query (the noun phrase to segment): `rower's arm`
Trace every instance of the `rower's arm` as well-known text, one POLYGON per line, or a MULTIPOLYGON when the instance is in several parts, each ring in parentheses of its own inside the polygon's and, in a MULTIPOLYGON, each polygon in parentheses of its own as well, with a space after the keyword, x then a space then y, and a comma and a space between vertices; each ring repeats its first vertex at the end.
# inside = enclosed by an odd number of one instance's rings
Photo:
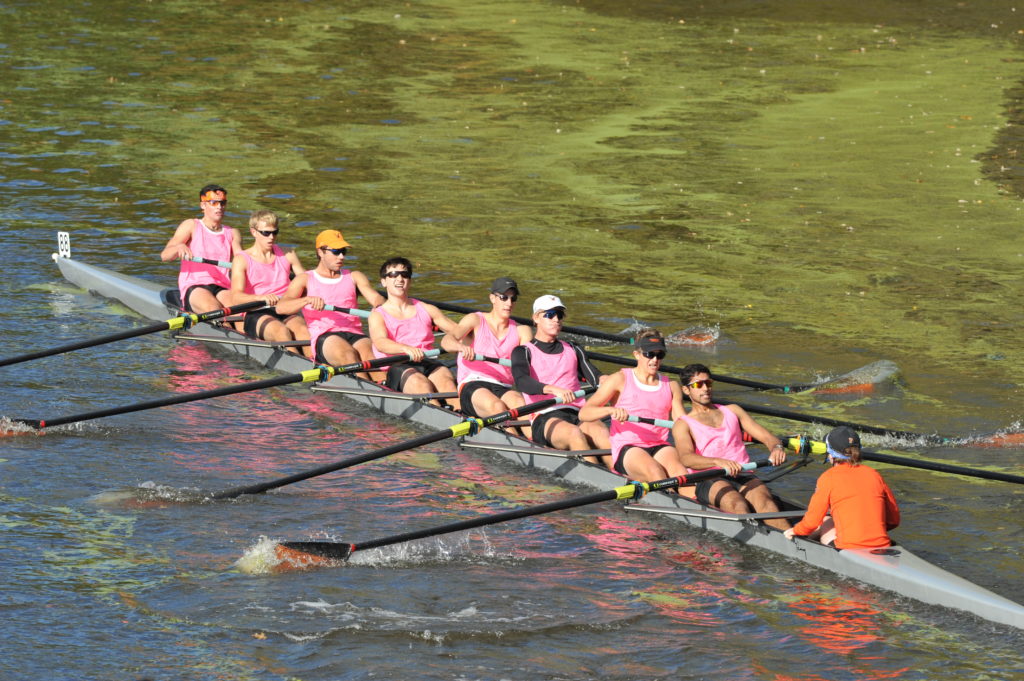
POLYGON ((511 370, 515 387, 517 391, 525 394, 536 395, 544 394, 544 385, 531 375, 528 349, 525 345, 520 345, 513 349, 511 353, 511 370))
POLYGON ((276 304, 280 297, 273 295, 258 295, 244 292, 247 284, 247 261, 244 255, 240 253, 232 259, 231 278, 231 300, 232 304, 236 305, 254 301, 262 300, 270 304, 276 304))
POLYGON ((420 302, 426 309, 431 319, 436 327, 445 333, 449 333, 457 327, 456 323, 449 318, 435 306, 427 303, 420 302))
POLYGON ((371 285, 366 275, 358 271, 351 271, 352 280, 358 291, 366 302, 373 308, 378 307, 384 303, 386 299, 371 285))
POLYGON ((413 348, 404 345, 395 341, 388 336, 388 331, 382 315, 375 309, 370 315, 368 319, 368 329, 370 338, 377 351, 386 355, 407 354, 413 348))
POLYGON ((160 255, 161 260, 166 262, 184 257, 190 257, 192 253, 188 245, 191 240, 195 221, 191 218, 182 222, 176 229, 174 234, 165 246, 160 255))
POLYGON ((737 405, 729 404, 723 407, 729 409, 735 413, 740 423, 741 428, 755 440, 763 444, 769 451, 769 457, 773 465, 779 465, 785 461, 786 457, 785 449, 780 440, 766 429, 755 421, 747 412, 737 405))
POLYGON ((443 336, 440 343, 442 348, 446 351, 454 353, 466 353, 471 352, 472 341, 465 340, 475 331, 480 317, 474 312, 463 317, 454 328, 443 336))
POLYGON ((620 421, 625 421, 629 414, 624 409, 609 405, 614 403, 619 397, 624 385, 622 372, 616 372, 602 382, 580 410, 578 418, 582 421, 598 421, 607 417, 620 421))
POLYGON ((305 269, 293 248, 285 253, 285 257, 291 267, 292 271, 295 276, 305 273, 305 269))
POLYGON ((681 463, 686 467, 693 470, 704 470, 712 468, 722 468, 730 475, 737 475, 741 469, 739 463, 731 460, 705 456, 696 452, 694 441, 687 422, 679 417, 674 423, 672 429, 672 438, 681 463))
POLYGON ((308 273, 302 273, 297 276, 291 281, 287 290, 280 301, 275 308, 277 313, 283 315, 291 315, 300 312, 306 305, 310 303, 310 297, 304 295, 308 279, 308 273))

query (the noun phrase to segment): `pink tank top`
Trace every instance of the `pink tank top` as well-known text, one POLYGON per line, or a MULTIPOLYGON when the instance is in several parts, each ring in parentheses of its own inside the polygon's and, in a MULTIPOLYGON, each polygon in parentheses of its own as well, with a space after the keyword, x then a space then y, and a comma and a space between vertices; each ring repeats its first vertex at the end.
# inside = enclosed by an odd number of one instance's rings
MULTIPOLYGON (((553 385, 561 388, 575 391, 580 389, 581 385, 579 379, 577 358, 574 349, 567 343, 561 340, 562 352, 557 354, 547 354, 535 347, 532 341, 526 347, 530 365, 530 375, 544 385, 553 385)), ((580 397, 568 404, 559 404, 532 414, 531 419, 542 413, 557 409, 572 408, 579 409, 585 402, 585 398, 580 397)), ((523 394, 524 401, 529 404, 551 398, 551 395, 537 395, 523 394)))
MULTIPOLYGON (((477 353, 485 356, 509 359, 513 349, 519 345, 519 336, 516 322, 511 320, 504 338, 499 340, 494 334, 487 322, 483 312, 476 313, 480 317, 478 326, 473 332, 473 348, 477 353)), ((513 383, 511 368, 487 361, 464 360, 460 354, 457 363, 458 387, 469 381, 485 381, 511 387, 513 383)))
MULTIPOLYGON (((660 419, 670 419, 672 406, 672 395, 669 378, 659 375, 659 383, 657 387, 642 386, 637 380, 631 367, 621 370, 624 375, 624 386, 614 406, 625 409, 630 415, 660 419)), ((612 419, 610 427, 610 439, 612 455, 617 462, 623 450, 630 446, 648 447, 668 444, 669 429, 648 424, 628 422, 622 423, 612 419)))
MULTIPOLYGON (((407 319, 397 319, 390 315, 381 306, 374 309, 379 312, 386 326, 388 338, 401 344, 426 350, 433 348, 433 322, 425 307, 418 300, 410 299, 415 308, 415 315, 407 319)), ((374 346, 373 351, 376 358, 388 356, 381 352, 374 346)))
POLYGON ((290 282, 291 265, 280 247, 274 245, 273 250, 274 259, 269 263, 262 263, 253 259, 251 255, 243 251, 243 255, 247 260, 245 293, 256 295, 263 295, 267 294, 282 295, 286 292, 290 282))
MULTIPOLYGON (((232 244, 235 230, 223 224, 221 231, 216 233, 209 230, 200 219, 195 219, 192 235, 188 244, 190 249, 195 256, 229 262, 233 259, 232 244)), ((183 299, 188 289, 196 285, 215 285, 230 289, 230 277, 229 270, 213 265, 188 261, 182 261, 178 280, 180 293, 183 299)))
MULTIPOLYGON (((306 295, 322 298, 327 305, 346 308, 355 308, 357 300, 357 291, 349 270, 342 270, 340 278, 324 278, 314 270, 307 272, 306 295)), ((302 310, 311 338, 311 347, 315 348, 317 340, 324 333, 339 331, 364 334, 359 317, 350 314, 334 311, 314 310, 306 305, 302 310)))
POLYGON ((695 445, 695 453, 708 457, 728 459, 740 463, 746 463, 750 460, 742 440, 742 433, 738 418, 732 411, 719 405, 713 405, 723 413, 723 422, 721 427, 716 428, 705 425, 689 416, 682 416, 688 426, 695 445))

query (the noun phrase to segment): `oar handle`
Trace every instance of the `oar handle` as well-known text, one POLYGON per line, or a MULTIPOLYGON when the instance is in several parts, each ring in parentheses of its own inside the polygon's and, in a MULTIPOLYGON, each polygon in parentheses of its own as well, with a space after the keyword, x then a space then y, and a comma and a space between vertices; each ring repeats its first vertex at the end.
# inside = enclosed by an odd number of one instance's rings
POLYGON ((628 422, 641 423, 667 428, 672 428, 674 424, 674 421, 668 420, 630 415, 627 419, 628 422))
POLYGON ((363 318, 367 318, 371 315, 370 311, 363 310, 354 308, 338 307, 331 305, 325 305, 323 309, 326 311, 330 311, 339 312, 356 316, 363 318))
POLYGON ((478 353, 474 355, 474 361, 481 361, 499 364, 499 365, 509 367, 511 366, 511 359, 491 357, 483 355, 478 353))
POLYGON ((205 258, 193 255, 193 256, 182 257, 182 260, 199 263, 212 265, 226 269, 230 269, 232 265, 230 262, 213 259, 205 258))

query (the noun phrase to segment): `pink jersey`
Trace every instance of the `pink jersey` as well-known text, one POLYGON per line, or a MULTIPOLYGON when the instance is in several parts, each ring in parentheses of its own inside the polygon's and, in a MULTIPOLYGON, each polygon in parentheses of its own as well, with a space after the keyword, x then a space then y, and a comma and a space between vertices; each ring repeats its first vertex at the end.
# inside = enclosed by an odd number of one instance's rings
MULTIPOLYGON (((534 347, 530 347, 533 343, 529 343, 526 347, 530 365, 530 375, 544 385, 552 385, 563 389, 575 391, 580 389, 581 385, 579 378, 578 363, 576 354, 572 346, 563 341, 559 341, 562 347, 562 352, 557 354, 547 354, 534 347)), ((580 397, 567 404, 559 404, 532 414, 531 419, 542 413, 557 409, 572 408, 579 409, 585 402, 585 398, 580 397)), ((524 401, 529 404, 551 398, 551 395, 539 395, 523 394, 524 401)))
POLYGON ((723 415, 723 424, 717 428, 705 425, 690 416, 682 416, 689 428, 695 447, 696 453, 707 457, 727 459, 741 463, 746 463, 750 460, 742 439, 742 433, 738 418, 734 412, 719 405, 714 405, 723 415))
MULTIPOLYGON (((415 315, 407 319, 397 319, 386 312, 382 306, 374 309, 379 312, 386 326, 388 338, 404 345, 427 350, 433 348, 433 322, 424 305, 417 300, 409 299, 415 308, 415 315)), ((388 356, 381 352, 374 346, 373 351, 376 358, 388 356)))
MULTIPOLYGON (((519 336, 516 322, 510 320, 506 335, 501 339, 497 338, 487 322, 484 313, 476 312, 480 319, 477 327, 473 332, 473 341, 472 346, 476 353, 490 357, 509 359, 513 349, 519 345, 519 336)), ((511 387, 513 383, 511 368, 490 362, 471 360, 467 361, 460 354, 457 360, 457 374, 459 387, 470 381, 485 381, 511 387)))
MULTIPOLYGON (((631 415, 659 419, 667 419, 671 417, 672 403, 672 394, 669 378, 658 375, 659 383, 656 387, 641 384, 636 378, 632 368, 621 369, 624 376, 624 385, 614 406, 623 408, 631 415)), ((610 440, 613 459, 617 462, 623 451, 630 446, 649 447, 668 444, 669 429, 644 423, 620 422, 612 419, 610 429, 610 440)))
MULTIPOLYGON (((342 270, 339 278, 327 278, 320 275, 314 270, 307 272, 306 295, 321 298, 325 304, 341 308, 355 308, 357 300, 357 291, 349 270, 342 270)), ((339 331, 364 334, 359 317, 349 314, 335 311, 315 310, 306 305, 302 310, 310 335, 310 345, 315 349, 317 340, 324 333, 339 331)))
POLYGON ((281 248, 275 245, 272 250, 274 258, 270 263, 261 263, 252 258, 250 254, 243 251, 243 255, 247 259, 245 293, 256 295, 274 294, 279 296, 284 294, 287 290, 290 282, 291 265, 281 248))
MULTIPOLYGON (((188 245, 194 256, 230 262, 233 256, 232 246, 235 230, 223 224, 220 232, 212 232, 200 219, 196 219, 188 245)), ((230 276, 228 270, 215 265, 186 261, 182 261, 178 281, 182 300, 190 287, 198 285, 215 285, 230 289, 230 276)))

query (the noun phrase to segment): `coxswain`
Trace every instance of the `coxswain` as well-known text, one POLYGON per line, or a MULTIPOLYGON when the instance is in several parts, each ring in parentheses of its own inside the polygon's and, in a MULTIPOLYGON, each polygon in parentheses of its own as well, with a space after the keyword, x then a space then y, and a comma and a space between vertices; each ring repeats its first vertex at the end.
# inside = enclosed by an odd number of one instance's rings
POLYGON ((641 329, 633 338, 635 367, 623 369, 608 377, 580 410, 580 418, 585 421, 596 421, 610 417, 611 469, 634 480, 648 482, 681 475, 686 472, 676 449, 669 441, 669 428, 646 423, 628 421, 630 416, 665 420, 677 418, 683 414, 682 394, 678 385, 658 372, 666 353, 665 342, 660 333, 652 329, 641 329))
POLYGON ((161 260, 168 261, 178 259, 182 260, 178 281, 182 308, 197 313, 213 311, 228 306, 230 299, 230 277, 227 269, 218 265, 192 261, 193 256, 228 263, 242 250, 241 237, 238 231, 222 223, 227 203, 227 191, 217 184, 208 184, 199 191, 200 207, 203 213, 202 218, 190 218, 181 222, 161 253, 161 260))
MULTIPOLYGON (((577 451, 610 448, 609 431, 600 420, 582 422, 580 410, 586 399, 574 395, 585 383, 595 387, 605 378, 589 361, 580 347, 558 338, 567 309, 558 296, 542 295, 533 302, 533 320, 536 330, 533 340, 512 350, 512 372, 517 390, 521 392, 528 403, 534 403, 554 396, 562 399, 562 403, 531 415, 531 439, 540 446, 569 451, 577 451)), ((588 462, 599 463, 598 456, 587 456, 588 462)))
MULTIPOLYGON (((689 495, 702 504, 712 506, 730 513, 775 513, 780 509, 767 485, 751 473, 741 473, 740 465, 750 461, 743 439, 744 432, 768 448, 771 464, 777 466, 786 460, 786 452, 780 440, 751 418, 748 413, 736 404, 717 405, 712 400, 713 384, 710 369, 702 364, 689 364, 681 370, 682 390, 691 402, 691 410, 673 425, 673 437, 683 463, 689 470, 701 470, 711 468, 724 468, 728 475, 699 482, 689 495)), ((784 531, 791 526, 785 518, 766 519, 766 524, 784 531)))
POLYGON ((467 416, 487 417, 521 406, 525 403, 522 395, 514 389, 511 369, 498 363, 474 359, 477 355, 497 359, 510 360, 514 348, 529 342, 533 338, 530 326, 517 324, 511 317, 512 311, 519 296, 519 290, 515 281, 507 276, 495 279, 490 288, 491 309, 487 312, 474 312, 464 316, 452 332, 446 334, 441 343, 446 350, 459 353, 457 360, 457 385, 462 413, 467 416))
MULTIPOLYGON (((372 343, 364 331, 359 317, 342 311, 324 309, 328 306, 344 309, 357 309, 358 296, 362 295, 371 308, 383 304, 385 298, 372 287, 366 275, 356 270, 344 269, 344 263, 350 245, 339 230, 328 229, 320 232, 314 241, 319 264, 315 268, 295 276, 276 308, 277 312, 286 317, 301 311, 308 329, 314 362, 334 366, 339 366, 373 359, 372 343)), ((359 374, 363 378, 368 378, 367 374, 359 374)))
MULTIPOLYGON (((386 375, 385 386, 395 391, 413 394, 444 393, 456 394, 456 384, 452 373, 442 362, 424 356, 424 351, 433 348, 434 326, 446 333, 453 331, 456 325, 435 306, 409 297, 413 271, 413 264, 403 256, 387 259, 380 267, 380 282, 387 294, 387 300, 372 311, 367 321, 375 357, 403 354, 409 355, 411 360, 390 365, 386 375)), ((459 407, 457 396, 444 398, 444 403, 453 411, 459 407)), ((442 404, 440 400, 433 399, 433 403, 442 404)))
MULTIPOLYGON (((231 278, 231 300, 234 305, 263 299, 268 305, 277 305, 288 289, 292 276, 298 276, 305 271, 293 249, 286 250, 276 244, 280 229, 277 215, 271 211, 262 210, 253 212, 249 220, 250 230, 254 240, 253 245, 237 254, 232 261, 231 278)), ((297 310, 291 314, 282 314, 272 308, 245 314, 241 330, 248 336, 273 342, 284 343, 295 341, 306 342, 300 349, 292 345, 288 347, 290 351, 310 357, 311 353, 308 345, 309 333, 302 315, 297 310)))

